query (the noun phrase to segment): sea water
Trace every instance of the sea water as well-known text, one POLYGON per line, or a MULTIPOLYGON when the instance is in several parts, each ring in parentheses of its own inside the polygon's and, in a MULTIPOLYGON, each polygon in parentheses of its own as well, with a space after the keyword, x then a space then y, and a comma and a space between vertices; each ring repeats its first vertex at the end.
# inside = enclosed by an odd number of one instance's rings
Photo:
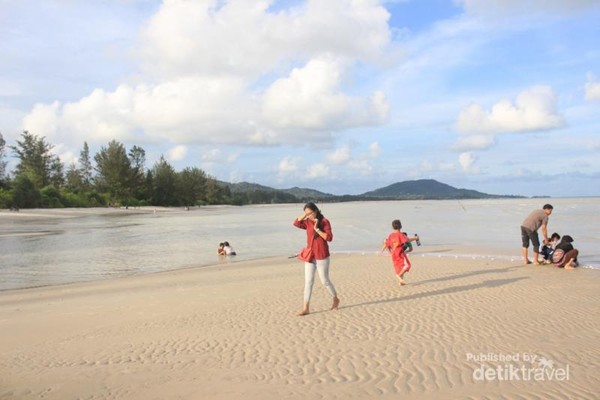
MULTIPOLYGON (((292 226, 293 219, 302 213, 303 203, 286 205, 216 206, 186 209, 106 210, 21 210, 32 217, 9 215, 0 216, 0 290, 23 288, 86 281, 192 267, 219 265, 244 260, 279 256, 283 261, 296 254, 306 241, 305 232, 292 226), (239 255, 233 257, 219 257, 216 253, 218 243, 228 241, 239 255)), ((431 255, 442 257, 503 258, 521 264, 520 225, 529 212, 549 202, 555 207, 548 226, 549 233, 569 234, 575 239, 574 246, 580 250, 579 260, 583 267, 600 268, 600 250, 599 246, 600 198, 560 198, 554 199, 508 199, 417 201, 379 201, 318 204, 323 214, 331 221, 334 237, 329 249, 334 254, 378 254, 383 240, 391 231, 391 220, 400 219, 408 235, 418 233, 423 246, 416 247, 412 256, 431 255)))

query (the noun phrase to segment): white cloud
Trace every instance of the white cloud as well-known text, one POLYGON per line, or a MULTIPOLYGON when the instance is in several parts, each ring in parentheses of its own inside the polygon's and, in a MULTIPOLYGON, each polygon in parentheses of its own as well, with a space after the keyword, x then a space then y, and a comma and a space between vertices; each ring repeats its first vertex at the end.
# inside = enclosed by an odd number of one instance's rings
POLYGON ((491 134, 474 134, 472 135, 461 135, 457 143, 453 147, 454 149, 459 151, 468 150, 484 150, 489 148, 496 144, 496 139, 495 135, 491 134))
POLYGON ((204 152, 203 153, 201 157, 203 163, 217 163, 221 161, 223 159, 222 152, 220 149, 215 148, 204 152))
POLYGON ((316 163, 318 164, 313 164, 308 167, 307 169, 307 173, 306 178, 311 179, 320 178, 328 176, 330 173, 330 168, 326 165, 322 163, 316 163))
POLYGON ((312 129, 321 129, 333 122, 335 118, 341 116, 349 105, 350 99, 339 91, 341 67, 338 63, 324 60, 312 60, 303 69, 293 69, 289 77, 277 80, 266 92, 263 108, 263 113, 266 120, 276 127, 284 127, 297 126, 312 129))
POLYGON ((171 161, 178 161, 182 160, 186 157, 188 149, 187 146, 181 145, 180 145, 173 148, 168 151, 168 159, 171 161))
POLYGON ((377 91, 372 94, 369 102, 365 102, 369 112, 368 116, 371 123, 382 123, 387 121, 389 116, 390 107, 383 91, 377 91))
POLYGON ((585 96, 586 100, 600 100, 600 82, 596 82, 595 76, 592 74, 588 74, 588 80, 585 85, 585 96))
POLYGON ((459 163, 461 166, 464 172, 473 173, 477 173, 479 172, 479 168, 474 165, 477 160, 477 159, 476 155, 475 157, 472 152, 464 152, 459 155, 459 163))
POLYGON ((139 131, 143 131, 144 142, 215 143, 230 143, 249 142, 250 133, 255 129, 247 120, 249 115, 255 107, 243 92, 242 83, 235 79, 210 79, 199 77, 191 77, 163 83, 155 86, 139 85, 135 87, 121 85, 112 93, 97 88, 88 96, 76 102, 67 103, 63 107, 57 101, 50 105, 37 105, 23 121, 24 127, 40 135, 67 142, 84 135, 90 142, 103 143, 113 139, 124 141, 133 141, 140 138, 139 131))
POLYGON ((341 164, 345 163, 349 161, 351 156, 351 153, 349 145, 345 145, 335 150, 334 152, 327 156, 327 160, 334 164, 341 164))
POLYGON ((379 157, 379 156, 381 152, 381 148, 378 142, 374 142, 369 145, 368 157, 375 158, 379 157))
POLYGON ((309 61, 303 68, 294 68, 288 77, 277 80, 269 87, 265 94, 263 106, 263 114, 265 121, 275 128, 303 128, 311 130, 324 130, 381 123, 387 118, 388 109, 383 94, 376 93, 370 98, 351 97, 341 91, 343 71, 345 67, 343 62, 328 57, 309 61))
POLYGON ((23 129, 39 136, 45 136, 51 139, 55 137, 57 129, 59 117, 58 117, 57 113, 61 106, 59 102, 56 101, 49 105, 43 104, 36 104, 30 114, 24 117, 23 122, 23 129))
POLYGON ((296 157, 287 156, 280 161, 278 165, 278 176, 283 177, 288 175, 295 174, 299 169, 299 164, 302 158, 296 157))
POLYGON ((349 168, 350 168, 355 171, 358 171, 361 176, 368 176, 372 175, 375 171, 373 166, 371 165, 367 159, 357 159, 350 161, 348 164, 349 168))
POLYGON ((346 93, 352 83, 343 79, 358 63, 377 63, 389 54, 391 39, 387 10, 375 1, 360 2, 349 0, 326 2, 310 0, 297 6, 275 12, 270 11, 270 1, 261 2, 204 0, 198 1, 166 0, 141 32, 138 56, 140 73, 129 83, 123 83, 114 90, 96 89, 87 96, 64 104, 38 105, 25 117, 24 124, 35 128, 35 133, 78 147, 83 136, 91 143, 101 144, 113 139, 126 142, 151 143, 165 142, 178 145, 211 143, 265 145, 296 144, 314 140, 331 141, 332 133, 350 127, 380 124, 386 120, 390 107, 381 91, 346 93))
POLYGON ((504 133, 511 133, 530 132, 560 128, 564 125, 563 118, 557 113, 556 106, 557 99, 551 88, 547 86, 536 86, 522 92, 518 95, 514 104, 508 100, 501 100, 493 105, 490 111, 486 111, 478 104, 472 104, 460 112, 457 123, 457 129, 461 135, 455 148, 461 150, 487 149, 495 143, 495 134, 504 133))
POLYGON ((300 57, 306 59, 325 54, 336 54, 351 59, 359 58, 376 61, 389 46, 391 34, 387 24, 389 12, 375 1, 332 1, 310 0, 292 8, 274 13, 268 12, 271 1, 249 2, 245 0, 230 0, 226 2, 211 0, 193 1, 167 0, 152 18, 142 33, 142 49, 140 53, 146 69, 156 76, 166 77, 197 74, 208 75, 232 74, 239 76, 255 77, 300 57))
POLYGON ((489 112, 484 110, 480 105, 474 104, 463 110, 458 117, 458 132, 469 134, 517 132, 537 131, 558 128, 564 124, 561 116, 556 113, 556 96, 549 86, 535 86, 518 94, 514 105, 510 100, 503 99, 494 104, 489 112))
POLYGON ((369 145, 366 151, 353 155, 351 149, 350 145, 346 144, 336 149, 326 157, 330 168, 334 167, 342 172, 346 170, 358 171, 361 176, 366 176, 374 174, 374 168, 370 161, 370 160, 378 157, 381 149, 378 143, 374 142, 369 145))
MULTIPOLYGON (((227 154, 220 148, 213 148, 208 150, 203 151, 201 157, 201 162, 204 164, 217 164, 221 165, 226 164, 233 164, 238 159, 239 155, 237 152, 233 153, 227 154)), ((185 147, 187 152, 187 146, 176 146, 179 147, 185 147)))
POLYGON ((51 152, 59 157, 61 161, 67 169, 72 163, 77 165, 78 161, 78 156, 71 151, 67 149, 62 145, 57 145, 52 148, 51 152))

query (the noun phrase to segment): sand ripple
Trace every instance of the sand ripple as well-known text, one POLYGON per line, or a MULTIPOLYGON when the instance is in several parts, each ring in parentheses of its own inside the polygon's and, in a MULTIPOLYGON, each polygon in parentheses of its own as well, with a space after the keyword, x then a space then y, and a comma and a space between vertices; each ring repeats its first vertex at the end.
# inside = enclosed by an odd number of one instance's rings
MULTIPOLYGON (((340 311, 328 311, 331 299, 318 282, 315 286, 311 316, 294 316, 301 304, 302 269, 291 261, 264 263, 257 261, 219 268, 189 271, 71 287, 0 293, 0 399, 130 399, 201 398, 242 399, 289 398, 306 399, 437 398, 494 399, 594 399, 600 386, 598 338, 600 320, 595 271, 575 271, 571 274, 548 267, 524 267, 510 263, 416 258, 406 286, 396 287, 389 258, 373 256, 337 256, 332 262, 332 277, 343 303, 340 311), (470 360, 467 354, 532 354, 553 362, 553 368, 570 367, 569 381, 475 381, 474 370, 481 366, 502 367, 507 363, 470 360)), ((521 359, 515 366, 534 365, 521 359)))

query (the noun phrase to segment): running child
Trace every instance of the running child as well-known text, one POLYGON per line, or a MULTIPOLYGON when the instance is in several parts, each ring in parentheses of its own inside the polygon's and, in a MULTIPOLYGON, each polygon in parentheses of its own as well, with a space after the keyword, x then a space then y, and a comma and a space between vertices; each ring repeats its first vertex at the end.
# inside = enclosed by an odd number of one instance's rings
POLYGON ((410 270, 411 264, 407 254, 407 248, 406 244, 410 244, 410 242, 419 240, 418 236, 409 237, 401 231, 402 227, 400 220, 393 220, 392 225, 393 231, 383 243, 381 251, 387 249, 391 253, 393 265, 399 285, 404 285, 404 274, 410 270))

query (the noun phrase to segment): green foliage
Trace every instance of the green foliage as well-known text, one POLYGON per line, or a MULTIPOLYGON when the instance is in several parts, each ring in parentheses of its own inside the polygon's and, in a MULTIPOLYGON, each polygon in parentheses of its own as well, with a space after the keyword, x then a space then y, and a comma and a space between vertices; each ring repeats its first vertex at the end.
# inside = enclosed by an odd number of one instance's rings
POLYGON ((92 184, 93 172, 93 168, 90 156, 89 147, 87 143, 88 142, 84 142, 83 148, 80 153, 79 161, 80 167, 78 171, 81 182, 81 189, 86 191, 91 189, 92 184))
POLYGON ((210 205, 221 204, 227 204, 230 198, 230 194, 228 190, 217 184, 216 179, 210 179, 206 181, 205 199, 205 203, 210 205))
POLYGON ((145 151, 143 148, 134 145, 128 154, 131 167, 131 175, 130 186, 131 190, 130 194, 139 199, 147 193, 145 185, 145 151))
POLYGON ((41 204, 41 194, 32 181, 26 175, 18 175, 14 181, 13 196, 12 203, 14 207, 21 208, 38 208, 41 204))
POLYGON ((176 174, 175 189, 178 195, 178 204, 188 206, 200 204, 206 201, 206 189, 208 178, 205 172, 197 168, 189 168, 189 167, 176 174))
POLYGON ((44 187, 40 192, 41 196, 41 207, 46 208, 63 208, 64 206, 61 197, 62 197, 58 189, 52 185, 44 187))
POLYGON ((107 206, 110 202, 110 196, 107 194, 101 194, 94 191, 95 192, 89 192, 84 194, 87 201, 89 207, 94 207, 107 206))
POLYGON ((102 192, 107 192, 116 200, 125 198, 130 194, 131 172, 131 163, 126 153, 125 148, 122 143, 112 140, 107 147, 102 147, 99 153, 96 154, 94 158, 96 162, 96 170, 98 174, 96 178, 96 186, 102 192))
POLYGON ((282 203, 291 203, 297 201, 296 197, 290 194, 282 192, 274 191, 270 191, 255 190, 246 193, 247 203, 250 204, 266 204, 273 203, 271 204, 282 203))
POLYGON ((160 160, 156 162, 152 170, 152 204, 159 206, 173 206, 178 205, 177 197, 175 192, 177 176, 173 167, 161 156, 160 160))
POLYGON ((13 195, 11 191, 0 188, 0 209, 11 208, 13 205, 13 195))
POLYGON ((62 190, 60 193, 61 204, 65 207, 74 208, 79 208, 88 207, 86 199, 82 194, 78 193, 71 192, 67 190, 62 190))
MULTIPOLYGON (((59 158, 51 153, 53 147, 46 140, 25 131, 16 146, 10 147, 19 159, 14 180, 10 181, 0 168, 0 207, 34 208, 123 206, 136 207, 149 205, 162 206, 186 206, 224 204, 255 204, 297 202, 297 198, 292 194, 265 187, 253 188, 232 193, 231 188, 218 182, 199 168, 188 167, 178 173, 163 156, 149 171, 145 169, 145 150, 138 146, 133 146, 128 153, 122 143, 112 140, 94 156, 95 166, 93 166, 88 145, 85 141, 79 159, 79 165, 71 163, 66 171, 59 158)), ((2 167, 4 142, 0 134, 0 167, 2 167)))
POLYGON ((85 186, 83 182, 82 172, 77 167, 73 162, 69 167, 69 168, 66 174, 66 188, 73 192, 78 192, 84 190, 85 186))
POLYGON ((17 146, 10 146, 19 161, 16 167, 15 176, 25 176, 31 181, 37 190, 53 182, 58 183, 62 180, 61 176, 62 172, 60 160, 56 156, 51 153, 53 146, 47 143, 44 137, 41 138, 26 131, 21 134, 22 140, 17 142, 17 146))

